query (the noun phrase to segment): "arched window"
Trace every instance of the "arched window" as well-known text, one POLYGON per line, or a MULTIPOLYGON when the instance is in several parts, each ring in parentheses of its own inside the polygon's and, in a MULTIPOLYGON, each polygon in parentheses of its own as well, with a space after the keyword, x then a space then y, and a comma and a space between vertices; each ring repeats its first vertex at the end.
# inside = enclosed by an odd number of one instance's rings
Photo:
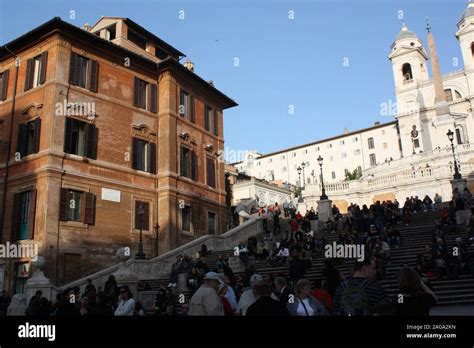
POLYGON ((405 81, 409 81, 413 79, 413 76, 411 66, 409 63, 405 63, 404 65, 403 63, 402 70, 403 80, 405 81))

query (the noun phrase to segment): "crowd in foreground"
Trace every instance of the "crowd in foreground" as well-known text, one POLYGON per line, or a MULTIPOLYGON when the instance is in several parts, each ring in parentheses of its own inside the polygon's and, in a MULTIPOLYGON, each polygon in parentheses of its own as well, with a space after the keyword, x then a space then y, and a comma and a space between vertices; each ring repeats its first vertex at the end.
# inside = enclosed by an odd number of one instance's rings
MULTIPOLYGON (((248 316, 267 315, 293 316, 364 315, 428 315, 431 307, 436 304, 437 300, 430 284, 430 280, 453 278, 463 274, 474 274, 474 269, 466 246, 474 243, 474 208, 468 221, 461 220, 459 212, 471 208, 472 200, 469 191, 454 192, 452 201, 446 206, 441 206, 442 199, 437 194, 432 201, 427 195, 422 201, 416 197, 407 198, 402 208, 397 201, 376 202, 369 207, 351 204, 344 216, 333 206, 335 220, 326 224, 320 234, 310 230, 311 222, 318 217, 312 208, 303 217, 299 212, 289 211, 291 231, 282 232, 279 223, 279 208, 277 203, 270 210, 273 223, 271 231, 265 223, 266 239, 259 242, 254 236, 239 245, 237 254, 245 266, 245 272, 236 275, 230 266, 228 256, 221 254, 212 270, 203 260, 210 252, 204 245, 196 258, 180 254, 173 265, 168 286, 161 284, 151 313, 146 311, 128 286, 119 287, 112 274, 103 288, 96 288, 90 279, 82 294, 77 286, 57 295, 54 306, 39 290, 20 312, 20 306, 3 291, 0 297, 0 315, 59 316, 139 316, 152 314, 159 316, 188 315, 248 316), (389 299, 379 282, 386 276, 386 267, 390 262, 390 248, 399 248, 402 241, 396 226, 410 224, 412 216, 430 210, 437 211, 436 225, 431 244, 426 245, 424 252, 418 254, 415 268, 404 265, 397 275, 399 292, 395 299, 389 299), (346 277, 337 270, 338 259, 325 259, 322 279, 312 282, 306 278, 306 273, 312 263, 315 254, 322 253, 327 242, 324 237, 330 234, 338 234, 337 244, 364 243, 366 252, 365 261, 355 262, 351 275, 346 277), (288 275, 283 271, 268 275, 259 275, 256 268, 256 260, 266 261, 269 266, 283 266, 289 270, 288 275), (183 301, 176 302, 177 284, 185 276, 187 292, 183 301), (460 229, 466 231, 466 238, 457 237, 454 245, 447 245, 445 236, 460 229), (452 253, 455 247, 458 253, 452 253)), ((150 290, 149 285, 140 282, 138 290, 150 290)))

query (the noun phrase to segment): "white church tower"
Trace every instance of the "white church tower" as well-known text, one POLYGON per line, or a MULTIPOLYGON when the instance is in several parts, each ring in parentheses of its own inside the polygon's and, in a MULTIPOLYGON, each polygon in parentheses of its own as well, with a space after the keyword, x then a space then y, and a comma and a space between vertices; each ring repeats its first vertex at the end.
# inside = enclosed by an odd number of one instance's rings
POLYGON ((427 63, 428 57, 422 43, 417 34, 409 30, 404 23, 401 29, 391 47, 391 52, 388 57, 392 63, 395 86, 395 93, 397 105, 397 117, 399 124, 400 134, 403 156, 405 157, 410 155, 414 152, 418 153, 427 147, 425 143, 429 144, 429 140, 424 142, 423 128, 421 124, 423 118, 419 111, 425 107, 424 99, 420 93, 419 87, 429 79, 427 63), (417 136, 412 138, 412 134, 417 136))

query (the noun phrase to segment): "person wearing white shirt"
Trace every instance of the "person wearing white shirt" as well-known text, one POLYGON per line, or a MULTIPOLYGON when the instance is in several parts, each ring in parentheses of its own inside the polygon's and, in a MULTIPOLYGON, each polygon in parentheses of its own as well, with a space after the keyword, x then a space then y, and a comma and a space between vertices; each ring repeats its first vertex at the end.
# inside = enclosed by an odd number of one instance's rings
POLYGON ((288 301, 287 308, 291 316, 316 316, 327 315, 328 313, 323 304, 320 303, 317 299, 310 295, 311 291, 311 284, 309 280, 305 279, 300 279, 297 283, 295 289, 295 296, 293 301, 288 301))
POLYGON ((120 291, 120 297, 119 295, 120 300, 117 308, 115 311, 115 316, 131 316, 134 314, 135 308, 135 300, 133 299, 133 295, 130 290, 128 286, 123 286, 120 291))

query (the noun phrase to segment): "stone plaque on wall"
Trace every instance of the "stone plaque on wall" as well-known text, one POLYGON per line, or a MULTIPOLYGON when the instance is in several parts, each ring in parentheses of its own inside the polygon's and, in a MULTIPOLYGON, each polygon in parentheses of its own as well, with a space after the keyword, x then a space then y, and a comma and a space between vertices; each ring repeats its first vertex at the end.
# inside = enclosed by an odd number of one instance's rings
POLYGON ((121 192, 117 190, 102 188, 102 192, 101 199, 103 200, 115 202, 120 202, 121 200, 121 192))

